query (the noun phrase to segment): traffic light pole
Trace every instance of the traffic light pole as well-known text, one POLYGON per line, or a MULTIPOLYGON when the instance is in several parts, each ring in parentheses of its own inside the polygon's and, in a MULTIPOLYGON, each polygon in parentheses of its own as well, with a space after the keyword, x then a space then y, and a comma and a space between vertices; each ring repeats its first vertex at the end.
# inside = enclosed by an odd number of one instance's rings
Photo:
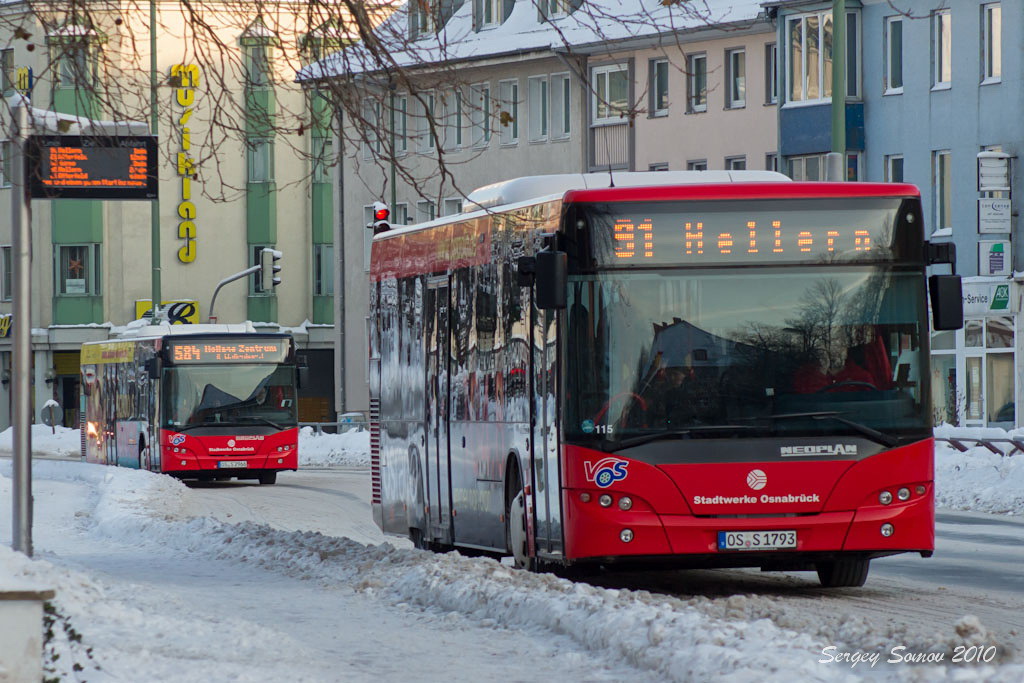
POLYGON ((274 265, 276 261, 281 259, 283 255, 280 251, 270 248, 264 248, 261 254, 260 264, 251 267, 227 277, 220 281, 215 289, 211 300, 208 319, 208 323, 216 323, 217 319, 214 313, 214 309, 216 298, 221 288, 225 285, 243 278, 249 275, 260 273, 261 288, 265 291, 277 286, 282 280, 275 274, 281 271, 281 266, 274 265))
POLYGON ((31 206, 26 174, 25 149, 28 137, 28 103, 22 98, 12 109, 13 119, 11 137, 12 163, 11 225, 13 273, 13 308, 12 319, 13 333, 11 394, 13 430, 13 481, 12 548, 30 557, 33 553, 32 544, 31 395, 31 206))

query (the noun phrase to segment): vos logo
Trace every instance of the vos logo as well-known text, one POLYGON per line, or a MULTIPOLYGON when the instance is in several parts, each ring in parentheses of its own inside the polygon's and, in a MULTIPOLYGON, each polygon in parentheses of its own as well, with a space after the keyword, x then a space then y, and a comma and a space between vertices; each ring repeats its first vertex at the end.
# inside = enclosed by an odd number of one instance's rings
POLYGON ((186 436, 182 434, 176 434, 171 440, 171 445, 178 446, 186 440, 186 436))
POLYGON ((608 457, 596 462, 584 462, 585 472, 587 481, 593 482, 602 488, 607 488, 617 481, 623 480, 628 476, 627 468, 630 462, 612 457, 608 457))

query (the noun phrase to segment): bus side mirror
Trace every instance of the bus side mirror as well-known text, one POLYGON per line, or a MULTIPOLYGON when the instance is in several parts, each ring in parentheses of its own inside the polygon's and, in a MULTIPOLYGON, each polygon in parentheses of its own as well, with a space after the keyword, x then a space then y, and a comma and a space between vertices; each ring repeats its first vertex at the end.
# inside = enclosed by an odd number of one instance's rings
POLYGON ((303 388, 309 383, 309 370, 308 366, 296 366, 296 378, 297 388, 303 388))
POLYGON ((929 289, 931 301, 933 320, 933 328, 937 331, 962 329, 963 325, 963 310, 962 287, 960 275, 931 275, 929 279, 929 289))
POLYGON ((535 292, 537 307, 543 310, 558 309, 565 309, 567 305, 567 253, 560 251, 544 251, 536 253, 535 278, 535 292))
POLYGON ((150 379, 154 380, 159 379, 162 369, 162 365, 158 357, 149 358, 145 363, 145 368, 150 379))

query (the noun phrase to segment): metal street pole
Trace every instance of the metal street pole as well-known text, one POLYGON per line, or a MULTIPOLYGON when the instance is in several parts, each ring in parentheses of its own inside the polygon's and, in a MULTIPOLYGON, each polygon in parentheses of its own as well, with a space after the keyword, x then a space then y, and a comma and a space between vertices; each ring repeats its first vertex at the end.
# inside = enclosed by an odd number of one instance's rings
POLYGON ((13 120, 11 134, 12 161, 11 166, 11 222, 13 274, 13 333, 11 399, 13 403, 13 503, 12 526, 13 549, 31 557, 32 552, 31 391, 31 217, 26 172, 25 147, 28 136, 28 101, 21 99, 13 108, 13 120))
MULTIPOLYGON (((157 319, 157 313, 162 300, 161 293, 160 214, 159 199, 153 198, 151 202, 151 260, 152 264, 151 287, 151 301, 154 323, 157 319)), ((150 22, 150 75, 151 135, 158 136, 158 90, 156 21, 157 17, 156 0, 150 0, 149 6, 150 22)))
POLYGON ((829 180, 843 181, 847 179, 846 144, 846 46, 847 40, 845 0, 833 0, 832 109, 832 155, 838 155, 838 162, 835 156, 830 157, 831 172, 837 174, 829 180))

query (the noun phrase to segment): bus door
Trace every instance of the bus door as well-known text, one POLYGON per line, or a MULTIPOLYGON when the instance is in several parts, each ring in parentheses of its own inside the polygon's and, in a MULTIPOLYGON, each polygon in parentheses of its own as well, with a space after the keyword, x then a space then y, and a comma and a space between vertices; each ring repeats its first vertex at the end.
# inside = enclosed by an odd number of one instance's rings
POLYGON ((532 335, 534 392, 533 397, 533 448, 532 452, 534 525, 534 534, 538 556, 559 557, 563 553, 560 494, 561 488, 559 469, 559 443, 557 425, 557 312, 540 310, 534 307, 532 335))
POLYGON ((449 544, 453 541, 451 512, 450 461, 448 422, 448 413, 450 389, 449 370, 449 286, 447 275, 428 279, 423 314, 425 324, 424 341, 426 348, 426 472, 425 476, 427 517, 427 537, 442 543, 449 544))

